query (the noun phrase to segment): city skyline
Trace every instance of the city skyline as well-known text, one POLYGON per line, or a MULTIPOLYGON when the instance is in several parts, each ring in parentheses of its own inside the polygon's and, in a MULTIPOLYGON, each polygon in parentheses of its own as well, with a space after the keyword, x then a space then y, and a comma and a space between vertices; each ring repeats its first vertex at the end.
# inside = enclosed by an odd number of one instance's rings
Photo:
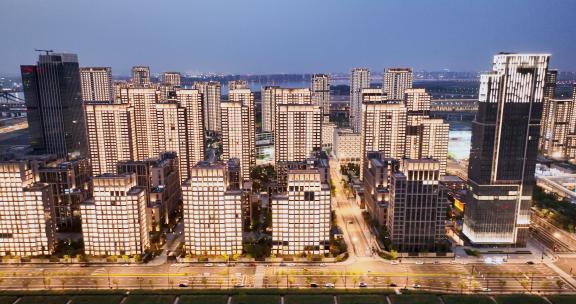
POLYGON ((0 28, 5 28, 4 40, 9 41, 1 51, 0 74, 18 75, 18 64, 27 62, 35 48, 49 48, 59 52, 71 52, 81 54, 80 61, 87 66, 110 66, 121 75, 128 75, 132 66, 144 64, 150 65, 153 71, 180 71, 184 73, 266 74, 283 73, 346 72, 357 66, 365 66, 375 71, 394 66, 411 66, 415 70, 487 71, 490 67, 482 59, 500 51, 522 52, 530 50, 537 52, 551 53, 554 57, 550 67, 570 71, 576 71, 576 63, 570 60, 570 55, 576 51, 575 30, 571 23, 570 13, 576 10, 575 2, 509 1, 497 4, 498 10, 490 9, 495 6, 477 2, 453 3, 446 1, 431 3, 420 1, 408 3, 397 1, 382 3, 369 1, 355 2, 337 1, 326 5, 321 2, 305 5, 307 10, 301 10, 299 3, 278 3, 272 7, 261 1, 253 1, 248 4, 226 1, 207 2, 191 4, 175 1, 170 5, 158 5, 152 2, 133 2, 111 3, 103 1, 93 4, 79 2, 43 3, 7 0, 0 3, 0 11, 11 12, 0 20, 0 28), (155 33, 162 34, 164 43, 148 45, 135 51, 135 46, 147 36, 155 33), (122 29, 130 23, 131 18, 144 18, 150 22, 139 23, 143 31, 131 31, 132 35, 125 35, 122 29), (324 24, 323 35, 309 35, 309 24, 324 24), (287 43, 289 39, 299 39, 306 48, 294 47, 287 43), (213 12, 189 18, 188 13, 199 11, 213 12), (257 37, 266 37, 268 43, 256 43, 257 37), (59 13, 69 18, 51 18, 59 13), (170 22, 164 19, 163 15, 170 16, 170 22), (432 27, 431 33, 421 31, 432 27), (90 23, 86 19, 103 21, 90 23), (69 24, 85 24, 77 27, 69 24), (221 39, 225 31, 227 39, 221 39), (196 41, 205 41, 200 46, 196 41))

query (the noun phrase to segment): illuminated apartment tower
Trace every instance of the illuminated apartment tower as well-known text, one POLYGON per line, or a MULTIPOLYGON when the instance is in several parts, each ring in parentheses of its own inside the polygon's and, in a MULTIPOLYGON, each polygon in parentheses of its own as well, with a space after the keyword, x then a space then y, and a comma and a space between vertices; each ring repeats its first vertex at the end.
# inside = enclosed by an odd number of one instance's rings
POLYGON ((219 133, 221 130, 220 106, 221 100, 221 84, 216 81, 211 81, 207 82, 195 82, 193 85, 193 89, 197 89, 201 93, 203 98, 204 120, 204 125, 206 130, 210 132, 215 132, 219 133))
POLYGON ((440 164, 437 160, 423 159, 415 160, 405 159, 400 162, 400 169, 392 173, 389 188, 390 195, 387 214, 387 228, 393 245, 399 252, 433 252, 442 249, 442 243, 445 238, 445 224, 448 202, 443 189, 439 184, 440 164))
POLYGON ((322 140, 322 116, 321 108, 313 105, 297 104, 280 104, 276 106, 275 132, 274 133, 275 163, 290 161, 302 161, 309 157, 311 152, 321 150, 322 140))
POLYGON ((362 90, 370 87, 370 71, 366 68, 356 68, 352 70, 350 81, 350 126, 355 133, 361 133, 362 121, 362 90))
POLYGON ((248 89, 248 85, 246 80, 232 80, 228 82, 228 87, 229 91, 239 89, 248 89))
POLYGON ((92 176, 89 158, 80 158, 69 161, 64 161, 61 159, 43 164, 37 169, 38 179, 41 183, 47 184, 52 190, 52 205, 55 225, 61 230, 72 229, 77 229, 79 226, 80 213, 79 212, 80 204, 91 195, 92 188, 91 183, 92 176))
POLYGON ((0 234, 2 238, 0 245, 0 255, 32 256, 52 254, 56 243, 55 232, 56 228, 53 218, 53 209, 52 192, 49 185, 41 183, 36 183, 31 167, 27 161, 12 161, 10 162, 0 162, 0 234))
POLYGON ((362 124, 361 133, 360 176, 363 176, 364 164, 367 152, 374 151, 379 151, 383 152, 385 158, 401 159, 404 155, 405 151, 406 117, 407 113, 405 105, 400 101, 386 100, 386 95, 384 95, 380 89, 362 89, 362 98, 363 102, 362 107, 362 124))
POLYGON ((277 105, 284 104, 311 104, 312 102, 310 89, 306 88, 282 88, 275 86, 265 86, 262 91, 262 130, 265 132, 273 132, 275 127, 275 122, 277 105))
POLYGON ((191 147, 187 135, 187 122, 186 109, 179 104, 177 100, 170 100, 163 102, 156 103, 156 115, 158 143, 158 148, 157 153, 168 151, 177 153, 178 159, 178 165, 180 173, 181 183, 189 178, 189 170, 193 163, 189 163, 190 158, 188 154, 191 147))
POLYGON ((576 84, 574 84, 572 97, 573 99, 572 106, 573 104, 573 109, 571 113, 569 126, 569 130, 571 130, 567 136, 566 141, 566 157, 571 163, 576 164, 576 84))
POLYGON ((190 179, 183 186, 185 230, 185 249, 187 253, 198 255, 226 255, 240 254, 242 250, 242 194, 240 190, 230 190, 227 169, 223 163, 216 163, 200 162, 192 168, 190 179))
POLYGON ((539 138, 545 78, 549 61, 549 55, 541 54, 512 54, 502 53, 494 57, 493 70, 489 73, 481 75, 479 95, 479 111, 473 124, 468 183, 470 190, 465 209, 463 232, 472 243, 478 245, 525 245, 528 234, 532 193, 535 182, 534 177, 539 138))
POLYGON ((134 66, 132 69, 132 78, 131 80, 134 85, 141 86, 146 86, 151 84, 150 72, 150 68, 147 66, 134 66))
MULTIPOLYGON (((330 113, 330 80, 329 75, 325 74, 313 74, 311 81, 311 92, 312 104, 321 107, 323 116, 329 117, 330 113)), ((326 117, 323 119, 327 121, 326 117)))
POLYGON ((404 90, 412 88, 413 77, 411 68, 386 68, 384 72, 383 83, 383 89, 384 93, 388 96, 388 99, 395 100, 402 100, 404 97, 404 90))
POLYGON ((576 133, 574 127, 576 119, 576 103, 574 99, 549 99, 546 104, 548 113, 547 117, 547 121, 542 121, 542 126, 546 125, 546 130, 544 134, 542 149, 542 153, 546 156, 556 159, 569 159, 568 155, 569 145, 569 135, 572 135, 576 133))
POLYGON ((110 67, 84 67, 80 69, 82 93, 82 98, 84 102, 112 102, 114 99, 114 94, 112 86, 112 73, 110 67))
POLYGON ((99 175, 105 173, 116 173, 116 165, 118 161, 127 160, 136 158, 135 136, 134 111, 133 107, 125 103, 119 104, 115 104, 95 102, 87 102, 85 106, 88 138, 89 144, 89 154, 91 161, 94 175, 99 175))
MULTIPOLYGON (((189 167, 187 171, 189 172, 191 167, 198 162, 203 160, 205 151, 204 134, 203 109, 202 96, 198 90, 192 89, 181 89, 176 91, 176 98, 180 104, 181 107, 185 108, 186 112, 186 134, 188 161, 189 167)), ((180 173, 182 177, 185 173, 181 171, 180 173)))
POLYGON ((440 174, 444 175, 446 169, 448 149, 449 131, 449 124, 445 123, 442 119, 434 119, 429 117, 431 96, 423 89, 406 89, 403 99, 407 109, 407 119, 405 149, 405 158, 417 159, 430 158, 440 161, 440 174))
POLYGON ((555 70, 550 70, 546 73, 544 87, 543 106, 541 123, 540 134, 540 138, 539 149, 541 153, 546 154, 549 149, 549 144, 551 144, 550 135, 552 132, 554 118, 551 115, 551 100, 555 98, 555 93, 557 77, 558 72, 555 70))
POLYGON ((154 157, 158 154, 158 142, 157 131, 155 127, 157 125, 156 118, 156 103, 158 99, 157 89, 153 88, 124 88, 120 90, 120 98, 123 103, 126 103, 133 107, 134 127, 134 132, 135 142, 133 146, 135 150, 134 160, 143 160, 154 157))
POLYGON ((175 87, 180 87, 181 85, 181 74, 178 72, 164 72, 162 75, 162 80, 164 85, 174 88, 175 87))
POLYGON ((314 169, 298 169, 288 170, 287 183, 287 193, 273 196, 271 200, 272 220, 272 237, 273 241, 272 254, 298 254, 302 253, 315 254, 323 254, 329 252, 331 204, 330 187, 327 183, 322 183, 321 172, 315 167, 314 169))
POLYGON ((234 89, 229 92, 229 101, 221 103, 222 133, 222 144, 223 150, 222 159, 227 160, 233 158, 240 159, 241 180, 249 180, 250 171, 255 165, 256 161, 255 154, 255 139, 254 116, 254 96, 249 89, 234 89))
POLYGON ((26 102, 28 126, 31 146, 36 154, 54 154, 61 158, 70 158, 84 157, 88 155, 80 74, 77 54, 56 54, 40 55, 37 65, 27 65, 21 66, 23 89, 26 102))
POLYGON ((94 197, 86 201, 81 205, 82 227, 85 253, 89 255, 129 255, 142 254, 150 245, 147 222, 146 209, 145 188, 137 186, 135 174, 123 174, 119 175, 106 174, 94 177, 94 197))

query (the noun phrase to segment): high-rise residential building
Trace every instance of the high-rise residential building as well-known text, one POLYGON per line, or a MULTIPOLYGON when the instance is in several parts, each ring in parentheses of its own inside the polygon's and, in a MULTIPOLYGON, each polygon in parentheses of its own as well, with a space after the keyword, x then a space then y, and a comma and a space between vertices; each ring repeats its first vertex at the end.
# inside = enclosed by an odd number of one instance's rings
POLYGON ((467 199, 464 217, 463 233, 475 245, 525 245, 527 237, 530 218, 530 209, 533 187, 535 183, 534 176, 540 130, 545 79, 550 56, 543 54, 512 54, 502 53, 494 57, 493 70, 489 73, 481 75, 479 95, 479 111, 473 124, 471 149, 468 174, 468 184, 471 190, 467 199))
POLYGON ((181 89, 176 91, 176 99, 179 101, 180 105, 186 109, 186 130, 188 146, 188 161, 189 167, 204 159, 205 147, 204 134, 203 107, 201 94, 198 90, 192 89, 181 89))
POLYGON ((574 99, 549 99, 546 103, 547 120, 542 122, 542 127, 547 129, 542 135, 541 146, 543 155, 556 159, 567 159, 568 141, 568 135, 576 133, 574 126, 574 122, 576 114, 576 103, 574 99))
POLYGON ((277 105, 284 104, 311 104, 312 102, 310 89, 306 88, 282 88, 275 86, 267 86, 262 89, 262 130, 265 132, 273 132, 275 127, 275 122, 277 105))
POLYGON ((162 81, 165 86, 171 87, 173 88, 182 86, 181 85, 181 74, 178 72, 164 72, 162 75, 162 81))
POLYGON ((132 78, 131 80, 134 85, 141 86, 146 86, 151 84, 151 77, 150 68, 147 66, 134 66, 132 69, 132 78))
MULTIPOLYGON (((320 106, 322 110, 322 115, 329 117, 330 113, 330 79, 329 75, 325 74, 313 74, 311 81, 311 92, 312 104, 316 106, 320 106)), ((326 117, 323 119, 327 121, 326 117)))
POLYGON ((156 157, 143 161, 124 161, 118 162, 117 168, 118 174, 136 174, 136 181, 137 185, 145 189, 145 194, 147 221, 149 231, 160 231, 160 225, 167 225, 177 210, 179 203, 182 198, 181 183, 179 173, 179 168, 178 157, 175 153, 165 152, 156 157))
POLYGON ((434 119, 429 117, 431 96, 423 89, 406 89, 403 97, 407 111, 407 118, 405 148, 404 158, 416 159, 431 158, 440 161, 440 172, 442 176, 446 172, 449 134, 449 124, 445 123, 442 119, 434 119))
POLYGON ((82 67, 80 70, 82 94, 82 100, 85 102, 112 102, 114 99, 114 92, 112 86, 112 73, 110 67, 82 67))
POLYGON ((289 169, 287 175, 287 193, 279 194, 272 197, 272 254, 298 254, 302 253, 315 254, 323 254, 329 252, 331 204, 330 187, 327 183, 323 183, 320 170, 316 168, 308 169, 289 169))
POLYGON ((89 156, 91 160, 94 175, 98 175, 106 173, 116 173, 116 165, 118 161, 136 159, 136 147, 134 109, 130 104, 122 103, 115 104, 95 102, 87 102, 85 106, 88 138, 89 146, 89 156))
POLYGON ((389 190, 389 198, 387 216, 387 228, 393 245, 399 252, 432 252, 442 250, 445 239, 446 213, 448 205, 448 201, 443 187, 439 185, 440 169, 440 164, 437 160, 423 159, 415 160, 405 159, 400 162, 400 169, 391 175, 389 190))
POLYGON ((337 129, 337 125, 333 122, 329 122, 326 118, 328 116, 324 116, 324 119, 322 123, 322 149, 325 151, 329 151, 333 150, 334 146, 334 142, 335 130, 337 129))
POLYGON ((82 225, 85 253, 89 255, 141 255, 150 245, 146 213, 145 188, 137 186, 135 174, 123 174, 119 175, 106 174, 93 177, 94 193, 93 198, 87 200, 81 205, 82 225))
POLYGON ((322 116, 320 107, 312 105, 298 104, 278 104, 276 107, 275 129, 274 133, 275 163, 290 161, 302 161, 309 157, 311 152, 321 150, 322 138, 322 116))
POLYGON ((166 151, 175 152, 178 156, 177 161, 180 174, 181 182, 187 180, 189 176, 189 171, 193 164, 189 162, 190 160, 189 154, 191 148, 187 134, 187 122, 186 109, 176 100, 172 99, 167 101, 156 103, 156 114, 158 146, 157 154, 166 151))
POLYGON ((395 100, 402 100, 404 97, 404 90, 412 88, 413 77, 411 68, 386 68, 384 72, 383 81, 383 92, 387 95, 388 99, 395 100))
POLYGON ((193 89, 197 89, 202 95, 203 100, 204 120, 204 125, 206 130, 210 132, 214 132, 219 133, 221 130, 220 106, 221 100, 221 86, 220 82, 214 81, 210 81, 208 82, 195 82, 193 85, 193 89))
POLYGON ((390 195, 390 184, 392 176, 398 170, 399 164, 399 160, 384 157, 382 152, 368 152, 364 163, 363 176, 363 186, 365 201, 365 206, 372 219, 377 221, 379 225, 383 226, 386 225, 390 195))
POLYGON ((124 88, 120 90, 120 96, 122 103, 126 103, 133 107, 134 124, 135 152, 135 160, 145 160, 153 157, 158 154, 158 142, 157 131, 155 127, 157 125, 156 118, 156 103, 158 99, 157 89, 153 88, 124 88))
POLYGON ((246 80, 232 80, 228 82, 228 89, 229 91, 239 89, 249 89, 248 85, 246 80))
POLYGON ((80 204, 90 196, 92 188, 91 183, 92 174, 89 159, 85 158, 82 158, 69 161, 56 160, 40 166, 37 171, 38 179, 41 183, 47 184, 51 189, 53 214, 55 223, 60 231, 79 231, 80 225, 80 204))
POLYGON ((365 89, 370 88, 370 83, 371 79, 369 70, 366 68, 356 68, 352 70, 350 80, 350 126, 355 133, 360 133, 362 126, 362 90, 365 89))
POLYGON ((230 255, 242 253, 242 192, 238 190, 230 190, 226 166, 222 163, 200 162, 192 168, 190 180, 183 184, 185 230, 185 249, 187 253, 198 255, 220 255, 225 254, 230 255))
POLYGON ((350 129, 336 129, 334 135, 334 143, 333 154, 340 164, 354 163, 359 165, 361 160, 361 149, 358 148, 362 145, 361 138, 361 134, 355 133, 350 129))
POLYGON ((0 243, 0 255, 33 256, 51 254, 55 248, 56 242, 55 232, 57 227, 54 223, 52 193, 49 185, 35 182, 35 177, 29 162, 23 161, 0 162, 0 235, 3 239, 0 243))
POLYGON ((544 90, 542 115, 540 133, 540 138, 539 149, 543 154, 548 148, 549 140, 547 140, 549 134, 552 127, 553 126, 548 123, 553 120, 550 113, 551 109, 551 101, 555 96, 556 84, 558 72, 557 70, 548 70, 548 71, 545 77, 544 90))
POLYGON ((37 65, 25 65, 21 66, 22 81, 27 110, 28 129, 30 136, 30 142, 35 152, 41 154, 54 154, 62 158, 74 158, 88 156, 87 144, 79 65, 76 54, 53 54, 40 55, 37 65))
POLYGON ((255 165, 256 161, 254 115, 254 97, 252 92, 248 89, 234 89, 229 92, 229 101, 221 103, 222 133, 222 145, 223 149, 222 158, 224 160, 235 158, 240 159, 241 180, 249 180, 250 171, 255 165))
POLYGON ((386 158, 400 159, 404 156, 405 150, 406 119, 407 111, 402 101, 387 100, 385 94, 379 89, 362 89, 362 116, 361 143, 360 176, 363 176, 363 170, 366 153, 372 151, 382 151, 386 158))

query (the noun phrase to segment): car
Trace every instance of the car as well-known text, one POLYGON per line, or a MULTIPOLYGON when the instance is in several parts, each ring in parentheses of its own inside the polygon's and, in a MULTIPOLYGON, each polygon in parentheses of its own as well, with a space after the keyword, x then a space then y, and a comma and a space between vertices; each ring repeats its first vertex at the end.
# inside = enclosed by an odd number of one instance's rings
POLYGON ((418 265, 422 265, 425 263, 422 261, 416 261, 415 264, 418 265))
POLYGON ((189 282, 187 281, 180 281, 178 285, 180 287, 189 287, 189 282))
POLYGON ((325 287, 328 288, 335 288, 335 284, 328 282, 330 283, 325 283, 325 287))
POLYGON ((390 264, 393 265, 397 265, 400 263, 397 261, 391 261, 390 264))
POLYGON ((131 266, 129 264, 122 264, 123 267, 131 266))
POLYGON ((213 263, 205 263, 204 266, 206 267, 210 267, 214 266, 213 263))
POLYGON ((316 283, 312 282, 311 284, 310 282, 310 287, 315 288, 319 287, 320 286, 316 283))
POLYGON ((530 265, 534 265, 535 263, 532 261, 527 261, 526 264, 530 265))
POLYGON ((482 288, 482 291, 485 292, 489 292, 492 290, 489 288, 482 288))
POLYGON ((328 266, 324 263, 321 263, 320 266, 321 267, 325 267, 328 266))
POLYGON ((419 284, 413 284, 412 287, 415 288, 421 288, 421 285, 419 284))
POLYGON ((390 282, 389 287, 397 287, 397 284, 393 283, 391 283, 390 282))
POLYGON ((256 265, 256 263, 252 262, 248 264, 248 266, 253 267, 257 266, 256 265))
POLYGON ((289 267, 293 267, 297 265, 294 263, 288 263, 287 266, 289 267))
POLYGON ((346 223, 351 224, 355 223, 351 220, 350 220, 346 223))
POLYGON ((286 265, 286 263, 282 262, 278 265, 281 267, 285 267, 286 265))
POLYGON ((241 288, 245 286, 241 283, 237 283, 233 286, 236 288, 241 288))
POLYGON ((434 264, 439 264, 439 260, 438 262, 437 260, 432 263, 434 264))
POLYGON ((215 266, 222 267, 226 267, 226 264, 224 263, 220 263, 215 266))
POLYGON ((360 288, 365 288, 369 286, 364 282, 360 282, 359 285, 360 288))

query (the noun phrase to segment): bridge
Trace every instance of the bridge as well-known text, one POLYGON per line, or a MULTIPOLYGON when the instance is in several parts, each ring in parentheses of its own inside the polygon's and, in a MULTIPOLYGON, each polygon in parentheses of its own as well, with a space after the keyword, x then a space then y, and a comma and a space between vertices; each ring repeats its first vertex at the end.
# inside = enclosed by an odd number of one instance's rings
POLYGON ((0 118, 15 118, 22 117, 26 116, 26 107, 24 99, 15 94, 16 92, 12 90, 4 89, 0 91, 0 118))
POLYGON ((431 101, 431 107, 430 111, 432 116, 438 118, 442 118, 446 120, 473 120, 478 110, 478 99, 436 99, 431 101))

